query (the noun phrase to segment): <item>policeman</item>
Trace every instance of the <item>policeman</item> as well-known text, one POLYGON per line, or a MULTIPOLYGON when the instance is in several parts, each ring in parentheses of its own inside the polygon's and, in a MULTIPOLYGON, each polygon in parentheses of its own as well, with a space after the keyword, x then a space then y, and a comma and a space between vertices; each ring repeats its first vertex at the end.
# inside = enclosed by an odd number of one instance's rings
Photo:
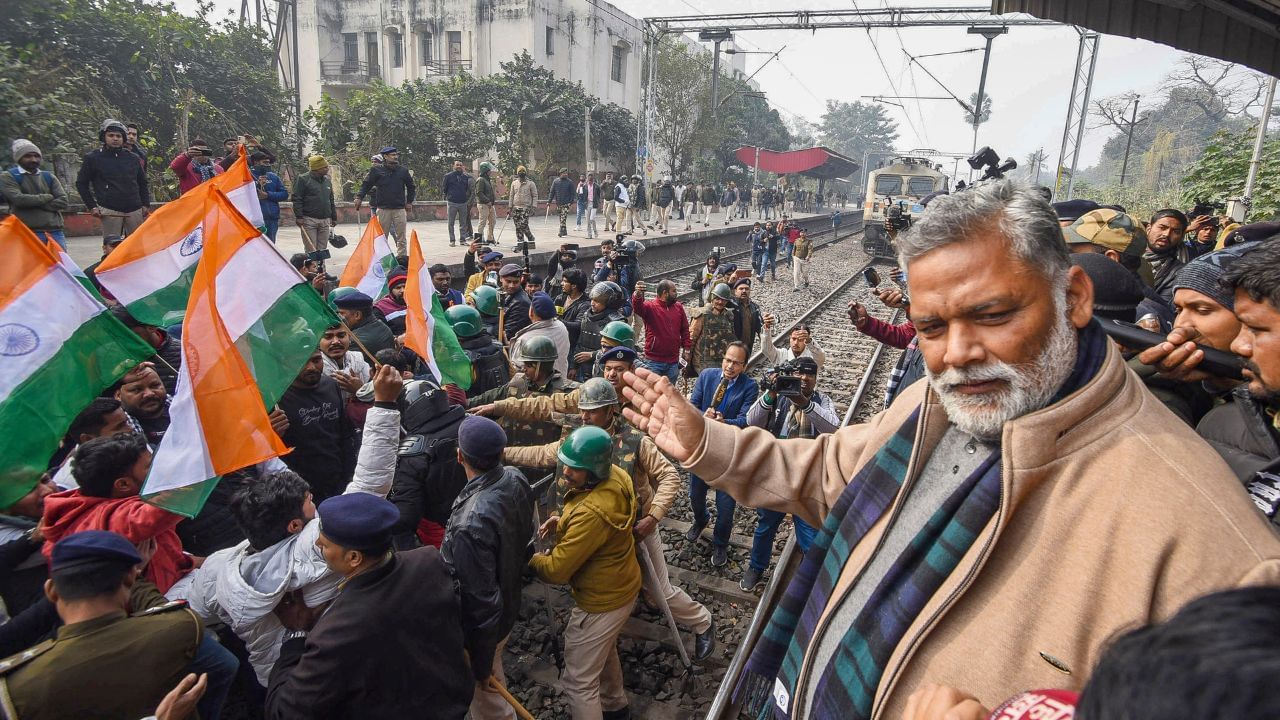
POLYGON ((460 425, 467 415, 463 407, 449 404, 447 392, 429 380, 406 383, 402 397, 401 423, 405 436, 400 445, 393 486, 388 498, 398 509, 401 518, 394 528, 396 544, 399 549, 409 549, 419 546, 418 540, 439 547, 454 500, 466 483, 466 474, 456 458, 457 441, 460 425))
POLYGON ((136 577, 143 560, 129 540, 113 532, 93 530, 72 534, 55 544, 51 553, 51 578, 45 582, 45 593, 64 623, 55 637, 0 662, 0 707, 7 718, 139 718, 150 714, 165 695, 184 677, 202 639, 202 621, 181 602, 167 603, 153 585, 136 577), (126 615, 130 605, 153 607, 135 616, 126 615))
POLYGON ((615 347, 622 346, 634 348, 635 331, 626 321, 616 320, 608 323, 600 333, 600 347, 595 353, 580 353, 574 357, 580 361, 580 365, 589 365, 591 369, 590 377, 598 377, 602 375, 602 362, 600 358, 602 353, 615 347))
POLYGON ((481 315, 485 331, 496 340, 498 336, 498 326, 500 315, 499 295, 496 288, 486 285, 476 287, 471 296, 474 306, 481 315))
MULTIPOLYGON (((471 412, 484 416, 501 417, 513 421, 551 421, 555 415, 570 415, 579 413, 578 400, 581 393, 581 385, 567 392, 523 398, 499 399, 490 404, 471 406, 471 412)), ((619 346, 600 353, 604 379, 614 387, 616 393, 621 397, 622 378, 625 373, 634 369, 637 354, 631 347, 619 346)))
POLYGON ((472 370, 472 383, 467 392, 467 397, 473 397, 510 382, 510 366, 503 348, 485 328, 481 314, 477 309, 467 305, 455 305, 446 310, 445 314, 471 364, 472 370))
MULTIPOLYGON (((506 385, 489 391, 469 400, 468 407, 473 408, 490 404, 500 399, 539 397, 577 389, 578 383, 564 380, 554 368, 556 355, 554 343, 546 336, 536 336, 523 339, 518 346, 513 362, 522 369, 522 374, 514 378, 506 385)), ((541 421, 521 421, 505 418, 500 422, 511 445, 534 445, 547 443, 560 436, 560 428, 548 419, 541 421)))
MULTIPOLYGON (((577 367, 575 377, 580 381, 592 376, 594 355, 601 347, 602 330, 611 322, 624 320, 624 316, 620 309, 625 297, 620 286, 610 280, 595 283, 591 290, 590 297, 591 308, 580 318, 578 340, 574 350, 573 362, 577 367)), ((575 372, 571 367, 571 375, 575 372)))
POLYGON ((326 717, 425 717, 462 720, 471 702, 474 684, 465 661, 461 621, 451 577, 436 548, 428 546, 398 553, 392 551, 392 533, 401 516, 392 502, 367 493, 355 492, 328 498, 317 507, 320 529, 316 542, 330 571, 343 577, 338 596, 325 608, 309 608, 300 596, 288 595, 274 611, 283 625, 291 631, 284 635, 279 658, 270 676, 265 715, 271 720, 326 717))
POLYGON ((497 274, 502 264, 503 253, 494 251, 488 253, 481 257, 483 268, 468 277, 464 293, 467 298, 471 298, 477 288, 485 286, 497 288, 499 283, 497 274))
POLYGON ((595 426, 575 429, 560 447, 557 457, 568 486, 561 515, 549 518, 538 531, 541 536, 556 534, 557 542, 549 552, 534 555, 529 564, 543 581, 554 584, 569 584, 575 605, 564 628, 565 665, 561 680, 573 720, 621 719, 630 717, 617 654, 617 638, 629 617, 642 583, 632 527, 638 505, 631 480, 611 462, 614 447, 608 433, 595 426))
POLYGON ((732 292, 727 284, 719 283, 713 288, 711 301, 704 307, 695 309, 692 313, 690 332, 692 347, 684 351, 685 359, 695 377, 703 369, 716 366, 729 343, 737 339, 734 331, 733 314, 729 308, 732 292))
MULTIPOLYGON (((670 583, 665 560, 665 551, 657 527, 659 521, 669 512, 679 493, 680 479, 675 467, 659 451, 651 439, 621 417, 618 396, 613 386, 602 378, 590 378, 580 387, 577 402, 582 426, 594 426, 609 432, 613 446, 612 463, 632 480, 640 508, 634 531, 637 541, 645 545, 658 577, 645 577, 645 591, 652 597, 663 597, 677 622, 691 628, 696 634, 695 656, 700 660, 710 654, 714 645, 713 623, 709 611, 670 583)), ((537 468, 556 468, 558 455, 563 442, 559 440, 542 446, 526 447, 507 447, 502 456, 505 462, 537 468)), ((557 507, 561 504, 569 485, 561 474, 557 479, 557 507)))

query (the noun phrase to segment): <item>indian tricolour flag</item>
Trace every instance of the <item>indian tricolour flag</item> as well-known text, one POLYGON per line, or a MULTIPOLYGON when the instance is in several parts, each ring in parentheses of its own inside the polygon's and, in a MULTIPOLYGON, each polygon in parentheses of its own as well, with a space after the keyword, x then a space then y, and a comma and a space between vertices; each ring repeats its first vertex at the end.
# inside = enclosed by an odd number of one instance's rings
POLYGON ((203 246, 202 222, 209 208, 213 195, 220 192, 216 186, 206 182, 189 191, 176 200, 167 203, 153 213, 100 263, 95 273, 98 282, 140 322, 165 328, 182 321, 192 281, 203 246))
POLYGON ((79 266, 56 241, 50 239, 45 242, 48 249, 59 261, 62 267, 68 271, 95 299, 102 300, 101 294, 93 283, 79 266))
POLYGON ((12 215, 0 222, 0 246, 6 247, 4 263, 0 263, 0 429, 0 457, 5 458, 0 474, 0 507, 8 507, 28 493, 39 480, 72 420, 100 393, 136 365, 153 355, 155 350, 107 312, 100 300, 88 294, 29 228, 12 215))
POLYGON ((376 301, 388 293, 387 276, 397 265, 394 248, 386 236, 376 217, 371 216, 360 241, 347 264, 340 279, 340 286, 356 288, 376 301))
POLYGON ((274 406, 317 346, 324 329, 338 321, 312 287, 234 207, 221 192, 213 194, 209 211, 203 219, 205 249, 195 273, 186 312, 182 340, 183 361, 175 396, 170 408, 171 425, 155 457, 142 494, 152 502, 179 514, 197 515, 220 475, 276 456, 285 450, 266 419, 266 409, 274 406))
POLYGON ((242 215, 261 231, 265 231, 266 227, 259 198, 257 194, 258 186, 249 169, 245 147, 242 143, 238 148, 238 159, 224 172, 207 182, 222 191, 242 215))
POLYGON ((409 246, 409 266, 405 289, 405 301, 407 307, 405 345, 419 355, 442 384, 452 383, 465 390, 470 388, 472 377, 471 363, 446 317, 418 242, 417 233, 412 231, 409 246))

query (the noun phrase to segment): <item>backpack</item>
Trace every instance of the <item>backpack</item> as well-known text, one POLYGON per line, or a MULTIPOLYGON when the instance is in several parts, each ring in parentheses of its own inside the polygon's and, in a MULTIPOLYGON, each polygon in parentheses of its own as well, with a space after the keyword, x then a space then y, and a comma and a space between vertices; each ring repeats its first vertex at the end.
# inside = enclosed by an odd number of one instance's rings
MULTIPOLYGON (((49 193, 53 192, 54 177, 52 173, 42 169, 38 174, 45 184, 49 193)), ((17 165, 8 170, 20 187, 23 176, 26 175, 17 165)))

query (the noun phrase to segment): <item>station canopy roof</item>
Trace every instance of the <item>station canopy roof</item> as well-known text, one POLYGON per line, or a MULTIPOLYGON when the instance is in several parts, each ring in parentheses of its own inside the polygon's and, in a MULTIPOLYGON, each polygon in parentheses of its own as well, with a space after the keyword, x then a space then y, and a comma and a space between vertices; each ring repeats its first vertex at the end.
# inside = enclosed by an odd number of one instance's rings
POLYGON ((1145 39, 1194 53, 1245 65, 1271 76, 1280 76, 1280 0, 993 0, 991 13, 1026 13, 1036 17, 1075 25, 1106 34, 1145 39))
MULTIPOLYGON (((859 169, 859 164, 850 158, 827 148, 819 146, 795 151, 782 152, 759 149, 759 169, 776 174, 798 174, 822 180, 832 180, 849 176, 859 169)), ((757 148, 753 146, 742 146, 736 150, 735 154, 738 160, 749 167, 755 167, 757 148)))

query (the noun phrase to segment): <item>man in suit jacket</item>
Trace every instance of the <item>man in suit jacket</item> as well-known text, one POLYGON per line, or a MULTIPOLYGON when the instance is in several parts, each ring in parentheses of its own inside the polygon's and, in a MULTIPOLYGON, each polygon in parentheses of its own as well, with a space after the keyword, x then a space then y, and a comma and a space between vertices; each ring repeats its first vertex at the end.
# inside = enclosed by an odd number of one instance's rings
MULTIPOLYGON (((759 391, 756 381, 744 375, 749 351, 743 342, 732 342, 726 348, 719 368, 706 368, 699 374, 690 401, 708 418, 740 427, 746 427, 746 414, 757 398, 759 391)), ((727 493, 716 491, 716 508, 717 512, 712 544, 712 566, 721 567, 727 564, 727 548, 733 528, 732 522, 736 503, 727 493)), ((695 521, 686 535, 686 539, 692 542, 698 539, 709 521, 706 505, 707 485, 696 475, 690 474, 690 502, 695 521)))
POLYGON ((427 546, 400 553, 392 552, 392 529, 400 515, 396 507, 385 499, 365 493, 351 493, 327 499, 316 509, 321 525, 317 542, 330 569, 344 577, 341 592, 328 607, 307 608, 301 596, 287 596, 275 612, 288 631, 269 681, 266 714, 271 720, 334 718, 435 718, 461 720, 466 714, 475 688, 464 656, 461 623, 451 577, 436 548, 427 546))

